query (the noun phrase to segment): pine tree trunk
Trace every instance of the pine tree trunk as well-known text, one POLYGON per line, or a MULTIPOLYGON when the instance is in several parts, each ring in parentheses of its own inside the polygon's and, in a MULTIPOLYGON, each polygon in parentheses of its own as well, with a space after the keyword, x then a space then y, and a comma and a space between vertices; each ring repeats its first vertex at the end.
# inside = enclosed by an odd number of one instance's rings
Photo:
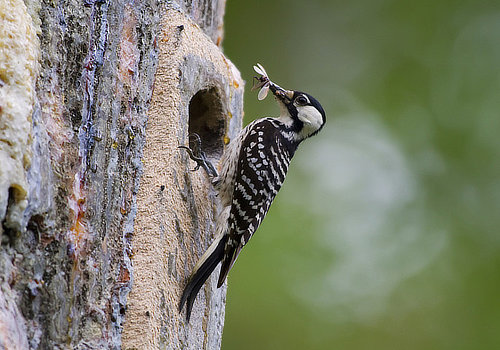
POLYGON ((216 164, 227 142, 241 129, 243 84, 238 72, 220 50, 225 0, 167 1, 166 5, 151 1, 121 2, 114 0, 92 0, 59 2, 32 0, 0 0, 0 349, 216 349, 220 347, 224 316, 225 288, 216 289, 215 276, 200 290, 189 325, 177 309, 181 290, 191 269, 213 238, 217 199, 204 171, 190 172, 194 165, 177 146, 188 144, 188 133, 199 133, 206 153, 216 164))

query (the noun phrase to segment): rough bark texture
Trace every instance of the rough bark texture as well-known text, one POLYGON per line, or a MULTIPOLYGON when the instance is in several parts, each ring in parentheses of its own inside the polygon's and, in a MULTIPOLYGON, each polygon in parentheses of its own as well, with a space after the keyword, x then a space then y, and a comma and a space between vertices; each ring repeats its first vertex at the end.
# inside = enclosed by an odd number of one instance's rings
POLYGON ((152 0, 129 2, 87 0, 79 1, 0 0, 0 293, 0 349, 109 349, 129 348, 212 349, 219 347, 224 315, 225 289, 216 290, 212 280, 197 299, 190 326, 186 324, 176 310, 179 295, 190 269, 211 240, 216 201, 204 172, 189 172, 189 159, 175 148, 180 144, 187 144, 187 132, 198 132, 214 161, 219 157, 225 144, 242 125, 242 83, 238 73, 220 51, 224 0, 208 0, 160 3, 152 0))

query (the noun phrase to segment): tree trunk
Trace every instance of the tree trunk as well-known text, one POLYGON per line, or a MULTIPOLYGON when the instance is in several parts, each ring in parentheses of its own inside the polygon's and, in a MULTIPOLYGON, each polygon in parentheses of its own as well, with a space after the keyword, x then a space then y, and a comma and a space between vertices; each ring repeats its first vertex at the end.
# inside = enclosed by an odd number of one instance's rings
POLYGON ((133 2, 93 0, 59 2, 32 0, 0 0, 0 296, 0 349, 215 349, 220 347, 224 315, 225 288, 217 289, 215 277, 210 279, 197 298, 190 323, 177 310, 180 294, 191 269, 213 238, 217 199, 205 172, 190 172, 194 165, 177 147, 188 143, 188 134, 195 132, 201 136, 204 149, 214 163, 219 159, 226 144, 241 129, 243 84, 238 72, 220 50, 224 0, 169 1, 162 5, 152 0, 133 2))

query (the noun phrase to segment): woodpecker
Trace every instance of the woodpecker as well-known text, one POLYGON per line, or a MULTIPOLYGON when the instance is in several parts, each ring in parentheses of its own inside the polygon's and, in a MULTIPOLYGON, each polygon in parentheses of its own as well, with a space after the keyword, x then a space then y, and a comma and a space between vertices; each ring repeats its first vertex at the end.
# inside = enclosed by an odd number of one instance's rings
POLYGON ((217 287, 221 287, 242 249, 254 234, 264 218, 283 183, 291 160, 300 143, 304 140, 317 134, 323 127, 326 121, 325 111, 317 100, 307 93, 291 90, 286 90, 271 81, 263 67, 259 64, 253 68, 261 76, 255 78, 257 83, 253 88, 260 88, 258 99, 263 100, 271 90, 280 107, 280 117, 266 117, 253 121, 240 132, 229 144, 220 161, 220 175, 201 151, 201 140, 196 136, 193 149, 184 146, 180 146, 188 151, 190 158, 197 162, 197 168, 202 167, 212 179, 212 183, 220 200, 221 211, 216 222, 215 240, 195 265, 182 294, 179 305, 179 313, 186 303, 186 320, 189 321, 194 301, 201 287, 220 262, 221 266, 217 287))

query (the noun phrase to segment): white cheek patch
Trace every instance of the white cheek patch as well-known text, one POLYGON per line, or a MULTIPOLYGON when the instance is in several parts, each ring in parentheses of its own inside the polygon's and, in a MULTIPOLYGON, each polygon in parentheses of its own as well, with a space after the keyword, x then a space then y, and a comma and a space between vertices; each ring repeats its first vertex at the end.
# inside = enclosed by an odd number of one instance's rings
POLYGON ((323 123, 323 118, 321 114, 315 107, 311 106, 305 106, 297 108, 298 112, 298 118, 308 127, 315 129, 319 128, 323 123))

